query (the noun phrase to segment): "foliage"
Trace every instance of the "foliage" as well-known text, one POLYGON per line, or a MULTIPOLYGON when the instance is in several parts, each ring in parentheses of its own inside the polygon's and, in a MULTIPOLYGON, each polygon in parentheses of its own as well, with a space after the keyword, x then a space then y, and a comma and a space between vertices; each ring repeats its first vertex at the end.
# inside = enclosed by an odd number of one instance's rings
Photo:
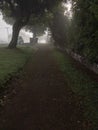
POLYGON ((44 17, 39 16, 35 17, 36 16, 31 15, 30 19, 28 23, 28 25, 26 25, 25 29, 31 31, 32 32, 34 37, 42 35, 46 29, 47 25, 44 20, 45 19, 45 15, 44 17))
POLYGON ((56 58, 60 66, 61 70, 65 73, 65 77, 68 82, 69 86, 71 86, 72 89, 74 93, 75 93, 84 97, 84 104, 86 109, 85 113, 84 113, 86 117, 87 117, 93 122, 94 128, 92 129, 96 130, 95 129, 97 130, 98 129, 97 125, 98 127, 98 110, 97 112, 98 104, 98 82, 91 80, 91 78, 84 72, 78 69, 77 71, 77 69, 73 64, 73 63, 72 59, 69 58, 67 54, 65 54, 65 55, 57 51, 56 52, 55 50, 54 55, 56 58))
POLYGON ((70 48, 71 48, 76 52, 84 56, 92 63, 98 63, 98 27, 97 29, 98 23, 98 1, 94 0, 95 1, 91 0, 80 0, 76 1, 75 7, 74 5, 73 7, 73 18, 72 18, 69 30, 72 30, 70 31, 69 32, 69 39, 67 40, 71 41, 69 43, 70 48))
MULTIPOLYGON (((31 15, 34 17, 40 17, 38 16, 42 17, 46 14, 44 13, 51 12, 52 12, 53 8, 59 4, 62 0, 3 0, 0 2, 0 6, 3 12, 5 12, 5 15, 9 15, 8 14, 15 19, 15 22, 13 26, 13 34, 12 39, 9 45, 9 48, 15 48, 17 43, 18 35, 20 30, 23 26, 27 25, 28 22, 31 15)), ((36 22, 38 22, 37 20, 36 22)))
POLYGON ((64 8, 61 6, 59 6, 57 10, 53 13, 53 17, 51 23, 50 22, 50 27, 52 34, 53 37, 55 41, 55 45, 57 46, 64 47, 64 45, 66 42, 67 36, 66 38, 67 34, 67 30, 68 20, 66 16, 64 16, 64 8))
POLYGON ((70 19, 66 16, 63 15, 64 13, 65 12, 60 10, 62 9, 57 9, 57 11, 55 15, 54 13, 54 17, 52 21, 52 25, 51 29, 53 36, 54 40, 55 38, 56 44, 57 44, 64 49, 66 47, 75 52, 78 53, 88 59, 90 63, 97 63, 98 65, 98 1, 96 0, 72 0, 72 8, 73 14, 71 19, 70 19))

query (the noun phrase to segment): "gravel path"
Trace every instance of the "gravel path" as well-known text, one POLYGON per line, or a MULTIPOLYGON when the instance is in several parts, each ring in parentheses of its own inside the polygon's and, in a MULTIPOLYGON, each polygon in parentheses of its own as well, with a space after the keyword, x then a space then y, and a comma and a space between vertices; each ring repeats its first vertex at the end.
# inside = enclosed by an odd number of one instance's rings
POLYGON ((14 87, 13 91, 9 94, 7 101, 4 107, 0 117, 0 130, 87 130, 83 124, 83 111, 79 100, 80 100, 71 90, 67 83, 65 78, 58 65, 55 58, 53 56, 53 49, 47 46, 38 46, 39 49, 33 55, 31 59, 27 64, 24 69, 24 74, 19 77, 19 79, 17 79, 11 82, 10 85, 14 87))

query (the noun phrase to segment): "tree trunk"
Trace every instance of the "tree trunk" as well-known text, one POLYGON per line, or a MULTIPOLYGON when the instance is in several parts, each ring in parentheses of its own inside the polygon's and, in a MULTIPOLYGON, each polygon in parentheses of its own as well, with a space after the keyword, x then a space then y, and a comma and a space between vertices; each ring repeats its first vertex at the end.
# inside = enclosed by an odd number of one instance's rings
POLYGON ((36 27, 34 27, 33 30, 33 37, 35 40, 37 35, 36 31, 36 27))
POLYGON ((19 34, 21 28, 26 25, 29 20, 30 16, 29 12, 26 16, 27 17, 22 17, 22 16, 18 18, 15 22, 13 26, 13 30, 12 39, 10 43, 9 44, 8 48, 12 49, 16 48, 19 34))
POLYGON ((8 48, 13 49, 14 47, 15 49, 17 44, 18 38, 18 37, 21 27, 22 29, 21 21, 20 20, 16 20, 16 21, 13 26, 13 30, 12 39, 9 45, 8 44, 8 48))

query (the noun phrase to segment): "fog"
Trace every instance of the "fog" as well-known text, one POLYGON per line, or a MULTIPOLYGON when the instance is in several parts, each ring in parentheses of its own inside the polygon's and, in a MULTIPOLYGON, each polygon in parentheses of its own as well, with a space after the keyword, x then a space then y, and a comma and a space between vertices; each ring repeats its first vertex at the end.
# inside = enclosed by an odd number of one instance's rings
MULTIPOLYGON (((2 13, 0 13, 0 44, 8 44, 10 42, 12 35, 12 26, 6 23, 3 19, 2 13)), ((27 32, 23 29, 21 30, 19 35, 23 38, 24 42, 30 42, 30 37, 33 37, 33 34, 29 32, 27 32)))
MULTIPOLYGON (((3 19, 2 13, 0 11, 0 44, 8 44, 10 42, 12 35, 12 26, 6 23, 3 19)), ((19 34, 23 39, 25 43, 29 43, 30 42, 30 38, 34 37, 33 36, 33 33, 28 32, 30 31, 25 31, 23 28, 20 32, 20 34, 19 34)), ((38 42, 41 43, 46 43, 47 39, 47 33, 43 34, 42 36, 38 37, 38 42)))
POLYGON ((2 13, 0 11, 0 43, 7 43, 8 41, 8 34, 11 34, 12 32, 12 27, 10 25, 6 24, 6 23, 3 19, 2 13))

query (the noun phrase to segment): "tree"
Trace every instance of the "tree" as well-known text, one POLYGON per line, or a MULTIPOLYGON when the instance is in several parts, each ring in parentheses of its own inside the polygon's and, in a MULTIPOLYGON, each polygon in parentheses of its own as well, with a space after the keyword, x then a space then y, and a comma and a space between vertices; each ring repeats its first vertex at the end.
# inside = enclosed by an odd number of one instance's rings
POLYGON ((36 37, 42 35, 46 29, 47 25, 44 20, 45 18, 45 14, 44 17, 38 16, 40 17, 35 17, 31 15, 31 17, 28 23, 28 25, 26 25, 25 29, 28 30, 33 33, 33 38, 36 39, 36 37))
POLYGON ((84 56, 88 58, 90 62, 98 62, 98 30, 97 25, 98 27, 98 1, 96 0, 76 0, 76 2, 73 6, 73 10, 74 14, 73 14, 71 30, 73 31, 73 38, 72 43, 73 41, 73 47, 76 52, 79 53, 84 56))
POLYGON ((50 26, 52 34, 52 35, 55 41, 55 45, 60 47, 64 48, 65 44, 67 44, 67 36, 66 38, 67 34, 66 35, 67 32, 68 20, 66 16, 64 16, 64 8, 61 6, 60 5, 56 11, 55 11, 53 15, 52 22, 51 21, 50 26))
POLYGON ((8 12, 9 16, 14 18, 15 21, 13 27, 13 32, 12 39, 9 45, 9 48, 15 48, 17 44, 17 41, 20 29, 27 24, 31 15, 33 14, 33 16, 38 17, 38 16, 43 17, 46 12, 52 11, 53 7, 57 5, 58 3, 62 1, 63 0, 3 0, 0 2, 0 6, 3 12, 6 11, 4 12, 8 12))

